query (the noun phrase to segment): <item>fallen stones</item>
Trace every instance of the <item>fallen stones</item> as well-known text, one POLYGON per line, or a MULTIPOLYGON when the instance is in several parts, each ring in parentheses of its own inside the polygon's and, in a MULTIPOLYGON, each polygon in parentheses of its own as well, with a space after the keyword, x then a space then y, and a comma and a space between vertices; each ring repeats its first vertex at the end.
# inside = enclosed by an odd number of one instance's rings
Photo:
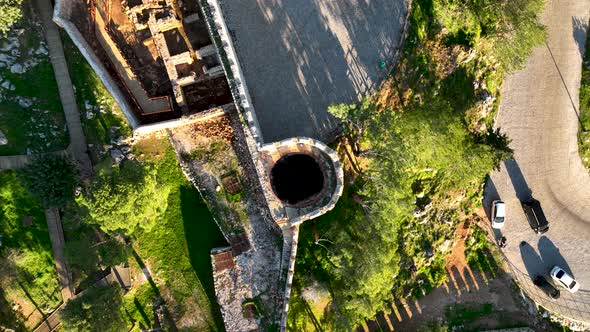
POLYGON ((1 87, 7 90, 13 91, 15 90, 15 86, 9 81, 7 80, 1 83, 0 86, 1 87))
POLYGON ((116 164, 119 164, 125 157, 125 156, 121 150, 117 149, 112 149, 110 152, 112 158, 116 164))
POLYGON ((4 145, 8 144, 8 142, 7 138, 4 133, 0 130, 0 145, 4 145))
POLYGON ((16 74, 21 74, 25 72, 25 68, 20 64, 18 63, 14 63, 10 68, 11 73, 16 74))

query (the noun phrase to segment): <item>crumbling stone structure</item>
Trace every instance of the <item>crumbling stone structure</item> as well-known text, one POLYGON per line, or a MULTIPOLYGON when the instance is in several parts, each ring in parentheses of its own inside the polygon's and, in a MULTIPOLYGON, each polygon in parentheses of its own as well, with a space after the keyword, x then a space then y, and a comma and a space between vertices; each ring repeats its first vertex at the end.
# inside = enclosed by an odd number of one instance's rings
POLYGON ((195 12, 175 7, 174 1, 137 0, 93 0, 88 2, 79 0, 57 0, 54 11, 54 21, 65 30, 120 106, 131 127, 137 132, 146 133, 157 130, 174 127, 195 120, 233 102, 229 87, 214 46, 198 6, 194 6, 195 12), (196 33, 185 33, 184 25, 200 27, 196 33))
MULTIPOLYGON (((66 31, 120 106, 134 132, 143 134, 187 124, 214 116, 223 111, 221 106, 233 99, 241 120, 249 152, 273 222, 283 231, 283 251, 280 266, 285 286, 279 323, 281 331, 286 331, 287 313, 296 257, 299 225, 332 209, 341 195, 343 188, 343 171, 336 153, 322 142, 302 136, 267 144, 263 140, 249 92, 219 4, 216 0, 197 0, 200 12, 191 12, 176 6, 173 0, 91 0, 87 3, 81 0, 56 0, 54 21, 66 31), (285 199, 279 192, 280 180, 273 173, 281 163, 288 163, 293 158, 311 160, 310 166, 316 168, 321 182, 309 195, 296 200, 285 199), (148 86, 151 80, 143 78, 142 66, 146 64, 146 58, 134 58, 135 51, 153 55, 152 62, 147 64, 157 74, 161 60, 171 92, 170 96, 152 95, 166 90, 166 85, 148 86), (128 37, 138 39, 134 50, 123 43, 116 23, 128 21, 134 34, 128 37), (78 10, 86 11, 92 26, 82 34, 81 29, 89 22, 75 23, 78 10), (206 39, 191 36, 191 28, 203 26, 209 31, 206 39), (111 1, 116 2, 122 11, 117 17, 111 17, 111 1), (179 119, 154 116, 159 114, 176 112, 182 115, 179 119), (88 31, 93 31, 100 44, 89 40, 88 31), (147 123, 142 119, 150 117, 158 120, 147 123)), ((217 266, 220 253, 224 255, 224 268, 230 269, 234 265, 228 260, 235 259, 222 251, 212 253, 213 265, 217 266)), ((152 75, 159 79, 163 75, 152 75)))

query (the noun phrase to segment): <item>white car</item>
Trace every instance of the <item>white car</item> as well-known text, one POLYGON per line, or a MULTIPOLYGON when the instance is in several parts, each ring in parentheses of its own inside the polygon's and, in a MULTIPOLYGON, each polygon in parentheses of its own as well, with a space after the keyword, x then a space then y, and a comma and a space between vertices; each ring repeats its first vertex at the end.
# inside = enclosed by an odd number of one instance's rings
POLYGON ((574 293, 580 288, 579 283, 572 278, 568 273, 558 266, 554 266, 550 273, 551 277, 553 278, 555 282, 561 285, 569 291, 569 292, 574 293))
POLYGON ((496 229, 500 229, 504 226, 505 216, 505 211, 506 213, 504 201, 499 200, 494 200, 492 203, 491 217, 492 221, 492 227, 496 229))

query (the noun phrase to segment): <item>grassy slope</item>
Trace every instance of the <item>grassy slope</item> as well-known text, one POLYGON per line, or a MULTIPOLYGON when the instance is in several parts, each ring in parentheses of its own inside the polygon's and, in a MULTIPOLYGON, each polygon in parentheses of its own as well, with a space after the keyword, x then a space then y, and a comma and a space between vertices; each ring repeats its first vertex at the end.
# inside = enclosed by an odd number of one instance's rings
MULTIPOLYGON (((222 235, 196 189, 190 185, 181 171, 172 148, 166 139, 147 141, 144 145, 138 144, 137 154, 144 153, 147 160, 154 162, 157 166, 159 179, 173 188, 168 199, 168 206, 164 219, 149 232, 137 232, 134 244, 138 254, 152 269, 152 274, 156 276, 158 287, 165 286, 174 300, 174 312, 179 313, 192 312, 200 317, 195 321, 201 321, 200 330, 223 331, 223 324, 220 313, 215 301, 211 262, 209 254, 212 248, 227 245, 222 235)), ((128 305, 132 301, 135 308, 134 315, 140 315, 145 322, 144 316, 139 308, 149 306, 150 290, 142 289, 135 296, 138 302, 127 300, 128 305)), ((166 292, 161 289, 153 289, 154 292, 166 292)))
POLYGON ((4 288, 5 296, 16 298, 37 306, 43 310, 49 311, 56 308, 61 301, 52 252, 44 211, 39 201, 26 192, 14 171, 2 171, 0 175, 0 233, 2 245, 0 249, 0 288, 4 288), (24 227, 22 221, 25 216, 32 216, 33 224, 29 227, 24 227))
POLYGON ((579 150, 582 161, 586 168, 590 169, 590 34, 588 34, 586 42, 586 47, 582 69, 581 85, 580 89, 579 102, 581 125, 579 136, 579 150))
MULTIPOLYGON (((14 74, 10 72, 10 68, 0 68, 0 77, 11 82, 15 87, 15 91, 7 91, 1 88, 0 91, 12 97, 19 96, 26 97, 27 99, 36 98, 32 106, 28 108, 23 108, 12 98, 0 98, 0 128, 8 138, 8 144, 0 147, 0 155, 24 154, 28 148, 35 152, 55 151, 65 148, 69 142, 65 128, 65 120, 52 67, 48 57, 44 55, 34 55, 42 58, 41 62, 22 74, 14 74), (44 134, 46 138, 35 136, 26 136, 27 133, 44 134), (56 136, 52 136, 50 125, 54 125, 56 136)), ((14 27, 24 29, 23 34, 19 37, 21 54, 19 64, 32 57, 27 55, 29 51, 38 49, 42 38, 42 32, 40 27, 32 23, 27 6, 24 6, 24 18, 14 27)), ((0 37, 0 42, 4 41, 0 37)))

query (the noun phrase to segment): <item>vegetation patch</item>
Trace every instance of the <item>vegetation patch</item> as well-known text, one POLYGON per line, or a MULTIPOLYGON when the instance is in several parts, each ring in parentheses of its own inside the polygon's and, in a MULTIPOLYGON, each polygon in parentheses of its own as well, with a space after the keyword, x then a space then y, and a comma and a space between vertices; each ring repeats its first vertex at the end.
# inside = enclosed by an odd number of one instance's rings
POLYGON ((126 327, 135 331, 152 328, 175 329, 195 329, 201 331, 215 331, 224 330, 221 315, 216 303, 210 254, 212 248, 227 245, 198 192, 186 179, 180 168, 174 151, 167 138, 154 136, 140 141, 133 147, 137 160, 124 160, 121 164, 97 169, 97 178, 83 189, 82 194, 65 211, 64 220, 67 237, 66 254, 78 277, 76 283, 81 288, 86 288, 102 275, 100 269, 127 261, 135 280, 127 294, 122 295, 121 306, 126 327), (125 246, 118 240, 122 235, 130 244, 125 246), (80 252, 88 253, 82 257, 78 257, 80 252))
POLYGON ((21 5, 21 1, 3 1, 1 5, 2 18, 0 18, 0 131, 6 139, 6 144, 0 144, 0 155, 13 155, 29 153, 39 153, 60 150, 66 148, 69 142, 63 111, 52 66, 49 60, 48 52, 44 40, 42 27, 35 19, 31 5, 27 2, 21 5), (1 27, 8 22, 4 20, 12 21, 13 9, 23 16, 7 32, 1 27))
MULTIPOLYGON (((388 302, 394 297, 420 296, 446 280, 445 262, 457 223, 471 218, 474 209, 480 207, 486 175, 511 154, 507 139, 492 128, 503 75, 522 66, 534 46, 544 41, 545 32, 536 19, 544 6, 541 0, 487 1, 416 0, 412 4, 411 27, 397 67, 379 92, 358 105, 332 105, 328 111, 344 122, 344 133, 338 149, 348 171, 349 184, 334 210, 301 227, 296 273, 327 284, 334 304, 331 319, 335 330, 353 329, 365 319, 372 317, 379 311, 389 311, 388 302)), ((298 317, 290 314, 289 325, 292 330, 301 330, 298 317)), ((291 299, 293 304, 301 301, 296 291, 291 299)), ((301 278, 304 287, 310 282, 301 278)))
POLYGON ((472 225, 472 234, 466 242, 465 255, 467 262, 471 268, 479 270, 482 272, 490 272, 494 274, 498 271, 499 267, 497 263, 502 261, 496 258, 499 254, 494 244, 490 242, 485 232, 478 226, 472 225))
POLYGON ((172 135, 172 139, 183 160, 189 165, 189 170, 196 181, 212 213, 225 235, 234 234, 238 235, 244 233, 244 226, 249 223, 244 196, 249 191, 247 178, 239 164, 239 160, 234 149, 235 138, 228 117, 221 117, 216 119, 178 129, 172 135))
POLYGON ((110 331, 114 332, 127 330, 123 316, 122 299, 122 292, 117 283, 104 286, 93 286, 77 297, 69 301, 60 313, 61 322, 63 331, 84 331, 95 332, 110 331))
POLYGON ((2 171, 0 175, 0 320, 5 328, 12 328, 16 330, 23 330, 25 326, 31 329, 43 319, 42 315, 50 313, 58 307, 61 301, 61 294, 57 279, 49 236, 43 208, 39 200, 27 192, 15 171, 2 171))
POLYGON ((588 34, 586 42, 586 48, 582 66, 581 85, 579 95, 579 102, 580 122, 578 139, 580 156, 585 167, 590 170, 590 44, 589 46, 590 38, 590 34, 588 34))
MULTIPOLYGON (((168 289, 171 309, 179 317, 199 317, 194 322, 194 327, 204 330, 224 330, 221 315, 216 303, 210 254, 212 248, 227 245, 222 235, 196 189, 185 178, 178 164, 174 151, 166 139, 162 139, 163 155, 151 159, 146 155, 144 162, 154 163, 158 176, 158 180, 170 188, 168 196, 168 206, 160 221, 150 231, 142 229, 133 234, 134 246, 139 256, 149 258, 146 262, 154 275, 158 276, 157 281, 168 289)), ((142 154, 139 146, 138 155, 142 154)))

